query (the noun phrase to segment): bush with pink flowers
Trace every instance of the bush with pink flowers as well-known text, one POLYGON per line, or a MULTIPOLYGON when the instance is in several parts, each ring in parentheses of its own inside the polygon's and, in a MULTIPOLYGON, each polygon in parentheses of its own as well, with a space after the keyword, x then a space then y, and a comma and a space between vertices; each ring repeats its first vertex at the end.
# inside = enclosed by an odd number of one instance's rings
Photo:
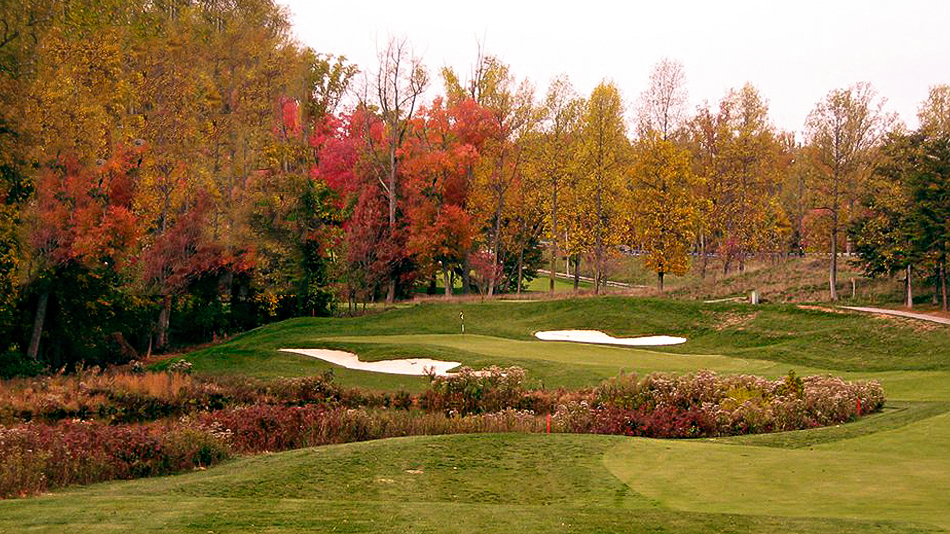
POLYGON ((327 376, 269 382, 235 379, 212 382, 177 373, 121 375, 92 373, 80 378, 52 377, 45 381, 17 382, 0 393, 7 420, 25 412, 50 422, 23 422, 0 427, 0 497, 22 496, 74 484, 159 475, 209 466, 233 454, 247 454, 400 436, 490 432, 538 433, 550 430, 554 432, 613 434, 662 438, 696 438, 803 429, 846 422, 881 408, 885 401, 882 387, 874 382, 847 382, 839 378, 815 376, 799 378, 793 372, 779 381, 752 376, 721 376, 708 371, 679 376, 663 374, 618 376, 594 388, 575 390, 526 390, 523 369, 494 367, 478 372, 468 369, 450 377, 432 377, 429 389, 421 395, 368 393, 340 388, 327 376), (59 413, 113 413, 105 420, 55 419, 59 413), (164 415, 174 416, 158 421, 126 424, 123 420, 143 420, 164 415))

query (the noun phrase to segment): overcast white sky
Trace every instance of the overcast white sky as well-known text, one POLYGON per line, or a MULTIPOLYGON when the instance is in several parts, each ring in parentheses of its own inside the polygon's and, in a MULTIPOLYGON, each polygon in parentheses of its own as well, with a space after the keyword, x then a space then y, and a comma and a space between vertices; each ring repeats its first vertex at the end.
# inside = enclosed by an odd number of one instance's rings
POLYGON ((366 71, 375 69, 376 51, 391 36, 406 37, 428 67, 439 90, 438 69, 447 64, 466 74, 474 61, 479 40, 488 52, 507 62, 517 77, 531 79, 541 97, 550 79, 561 72, 569 75, 577 91, 586 96, 603 78, 613 79, 631 104, 645 87, 651 67, 664 56, 681 61, 685 68, 691 109, 706 100, 715 105, 727 90, 751 81, 769 101, 772 120, 781 129, 800 131, 809 112, 828 91, 860 81, 869 81, 888 102, 886 109, 895 112, 912 128, 917 126, 916 110, 931 86, 950 81, 950 2, 937 0, 875 0, 623 1, 586 0, 574 2, 521 0, 456 2, 449 0, 391 1, 365 0, 277 0, 290 8, 297 38, 319 52, 343 55, 366 71))

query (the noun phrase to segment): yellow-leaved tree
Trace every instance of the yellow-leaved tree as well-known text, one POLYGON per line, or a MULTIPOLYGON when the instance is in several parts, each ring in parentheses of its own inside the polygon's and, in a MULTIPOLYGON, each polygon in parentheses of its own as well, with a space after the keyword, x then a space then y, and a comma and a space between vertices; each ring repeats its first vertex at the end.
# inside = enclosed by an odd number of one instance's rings
POLYGON ((566 75, 552 80, 540 112, 541 125, 530 138, 525 176, 530 177, 530 184, 535 191, 544 222, 544 233, 550 247, 549 290, 554 292, 557 259, 565 248, 562 238, 564 226, 560 219, 568 206, 566 192, 576 175, 577 165, 573 155, 578 145, 581 114, 585 102, 577 96, 566 75))
POLYGON ((604 272, 606 255, 624 241, 625 223, 625 195, 624 178, 628 165, 629 145, 624 122, 622 101, 618 88, 611 82, 603 82, 593 90, 583 115, 578 155, 580 168, 577 184, 573 189, 572 215, 569 219, 573 241, 592 254, 594 259, 594 284, 596 294, 605 283, 604 272))
POLYGON ((651 132, 634 144, 634 154, 629 186, 633 196, 631 204, 633 208, 632 218, 637 243, 646 253, 645 265, 657 273, 657 286, 662 292, 665 274, 684 275, 689 267, 689 253, 699 213, 699 199, 695 194, 698 178, 691 170, 690 155, 688 150, 660 137, 657 132, 651 132))

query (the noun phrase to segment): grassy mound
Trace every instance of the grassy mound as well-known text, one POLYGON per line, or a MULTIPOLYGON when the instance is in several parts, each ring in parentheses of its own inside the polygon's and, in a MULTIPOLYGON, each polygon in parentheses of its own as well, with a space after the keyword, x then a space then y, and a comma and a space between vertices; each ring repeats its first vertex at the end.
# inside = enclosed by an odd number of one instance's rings
MULTIPOLYGON (((0 502, 0 531, 61 532, 65 525, 92 533, 131 529, 137 532, 384 532, 759 532, 846 533, 935 532, 950 525, 942 513, 950 503, 944 489, 950 475, 946 458, 936 458, 934 450, 920 452, 897 463, 888 463, 894 452, 859 452, 874 443, 887 443, 886 437, 874 437, 869 444, 858 443, 817 451, 790 451, 768 447, 734 446, 704 442, 672 442, 608 436, 538 435, 474 435, 403 438, 302 450, 238 460, 212 470, 164 478, 104 484, 42 498, 0 502), (931 461, 934 468, 900 483, 901 495, 889 499, 884 496, 904 477, 908 462, 931 461), (874 459, 873 478, 864 479, 860 463, 874 459), (795 467, 776 465, 794 455, 795 467), (916 499, 927 500, 928 506, 912 506, 916 499), (834 477, 822 478, 822 469, 834 477)), ((934 424, 948 429, 946 417, 934 424)))
MULTIPOLYGON (((849 313, 775 305, 757 307, 608 297, 528 303, 424 304, 353 319, 299 319, 264 327, 223 344, 186 356, 200 372, 271 377, 315 374, 329 364, 275 351, 281 347, 326 347, 353 350, 365 359, 422 356, 461 360, 467 365, 520 365, 546 387, 591 385, 622 370, 684 372, 705 368, 726 374, 747 373, 778 377, 793 367, 800 375, 829 372, 846 377, 880 379, 889 399, 884 411, 847 425, 775 434, 699 440, 663 440, 587 435, 473 435, 400 438, 300 450, 233 460, 213 469, 169 477, 100 484, 43 497, 0 502, 0 532, 116 531, 209 533, 268 532, 736 532, 869 533, 950 532, 950 339, 945 328, 849 313), (686 345, 652 350, 533 341, 532 331, 558 328, 596 328, 618 336, 666 334, 690 338, 686 345), (459 310, 465 311, 467 336, 456 333, 459 310)), ((422 389, 422 379, 337 370, 337 377, 343 384, 384 389, 422 389)))
MULTIPOLYGON (((460 361, 471 367, 520 365, 547 387, 593 385, 623 370, 643 373, 660 370, 683 372, 706 368, 725 373, 751 373, 775 377, 795 368, 800 374, 831 371, 836 374, 950 370, 950 338, 945 327, 901 319, 881 318, 855 312, 790 305, 705 304, 696 302, 620 297, 605 297, 531 302, 425 303, 356 318, 301 318, 266 326, 224 343, 186 356, 198 372, 246 374, 261 377, 313 375, 332 365, 299 355, 276 352, 280 348, 332 348, 353 351, 365 360, 418 357, 460 361), (675 335, 689 339, 684 345, 643 349, 535 341, 532 332, 549 329, 600 329, 614 336, 675 335), (466 335, 459 335, 459 311, 465 313, 466 335)), ((424 380, 333 368, 342 384, 381 389, 420 390, 424 380)))

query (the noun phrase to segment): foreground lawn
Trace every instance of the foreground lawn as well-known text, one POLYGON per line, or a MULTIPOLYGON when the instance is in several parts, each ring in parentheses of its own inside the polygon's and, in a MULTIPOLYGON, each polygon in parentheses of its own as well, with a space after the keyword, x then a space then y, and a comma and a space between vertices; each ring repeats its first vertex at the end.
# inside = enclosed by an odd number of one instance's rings
POLYGON ((309 449, 243 459, 207 471, 163 478, 102 484, 51 496, 0 502, 0 532, 61 532, 65 529, 93 533, 119 531, 205 533, 276 532, 671 532, 704 533, 722 532, 879 533, 937 532, 950 527, 945 511, 950 507, 950 463, 946 439, 929 443, 922 437, 936 429, 946 438, 949 418, 945 415, 906 425, 902 430, 877 432, 855 440, 837 441, 806 449, 789 450, 767 446, 721 444, 710 441, 663 441, 611 436, 545 435, 482 435, 403 438, 309 449), (912 437, 910 447, 889 448, 893 431, 912 437))
MULTIPOLYGON (((589 435, 485 435, 413 437, 300 450, 235 460, 209 470, 168 477, 102 484, 35 498, 0 502, 0 532, 181 532, 185 533, 302 532, 473 532, 868 533, 950 532, 950 385, 950 334, 944 329, 862 315, 783 306, 716 305, 609 297, 597 299, 520 303, 425 304, 354 319, 299 319, 265 327, 188 357, 201 372, 250 374, 264 377, 312 374, 331 367, 324 362, 275 351, 283 347, 322 347, 351 349, 366 359, 423 356, 459 360, 470 366, 521 364, 545 387, 590 385, 621 370, 686 372, 698 369, 777 376, 793 368, 800 374, 825 373, 881 380, 889 397, 884 411, 847 425, 787 433, 702 440, 661 440, 589 435), (672 334, 690 338, 686 345, 652 350, 534 341, 534 330, 595 327, 616 335, 672 334), (468 335, 456 334, 459 310, 465 311, 468 335)), ((425 380, 336 369, 336 376, 344 384, 383 389, 422 389, 425 380)))

